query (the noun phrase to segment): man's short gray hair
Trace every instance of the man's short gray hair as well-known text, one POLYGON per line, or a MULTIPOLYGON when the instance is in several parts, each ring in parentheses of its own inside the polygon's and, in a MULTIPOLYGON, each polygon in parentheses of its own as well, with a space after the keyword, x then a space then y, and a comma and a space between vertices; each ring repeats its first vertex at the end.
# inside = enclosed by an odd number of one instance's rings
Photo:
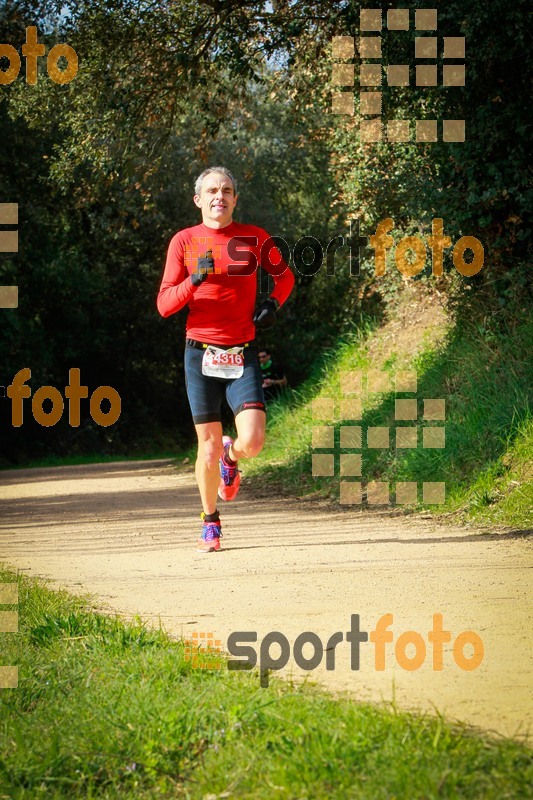
POLYGON ((197 179, 195 183, 195 195, 200 196, 203 181, 206 176, 212 173, 219 173, 224 175, 230 179, 232 183, 234 191, 234 195, 237 196, 237 182, 233 175, 227 168, 219 166, 215 166, 207 169, 202 172, 197 179))

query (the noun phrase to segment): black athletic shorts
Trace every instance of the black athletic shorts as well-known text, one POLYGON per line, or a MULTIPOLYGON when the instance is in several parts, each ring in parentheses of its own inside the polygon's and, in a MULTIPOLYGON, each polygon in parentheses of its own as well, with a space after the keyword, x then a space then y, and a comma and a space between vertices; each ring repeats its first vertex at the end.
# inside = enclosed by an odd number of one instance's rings
MULTIPOLYGON (((244 373, 239 379, 222 379, 202 375, 203 350, 186 343, 184 364, 187 393, 194 423, 199 424, 221 420, 221 406, 225 396, 234 416, 248 408, 266 411, 262 386, 262 377, 256 347, 249 345, 244 348, 244 373)), ((230 345, 215 345, 229 350, 230 345)))

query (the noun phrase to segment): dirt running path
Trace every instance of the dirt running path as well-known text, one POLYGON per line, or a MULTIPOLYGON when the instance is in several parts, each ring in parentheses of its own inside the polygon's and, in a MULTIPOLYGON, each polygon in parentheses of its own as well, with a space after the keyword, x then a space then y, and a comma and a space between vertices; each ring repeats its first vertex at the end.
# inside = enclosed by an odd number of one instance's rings
POLYGON ((533 671, 531 660, 531 540, 524 536, 479 535, 463 528, 441 527, 428 520, 411 520, 342 508, 334 511, 282 500, 256 501, 244 487, 236 501, 224 508, 224 552, 202 556, 194 550, 198 519, 198 499, 190 471, 176 472, 168 462, 155 461, 0 472, 1 521, 0 560, 78 592, 93 592, 103 607, 161 622, 170 633, 189 636, 194 632, 213 632, 224 644, 232 631, 258 631, 258 645, 268 631, 281 631, 292 643, 300 631, 315 631, 324 643, 337 631, 349 631, 351 614, 360 614, 362 630, 371 631, 382 614, 393 613, 394 644, 386 644, 386 670, 375 671, 373 643, 362 644, 360 671, 351 671, 348 642, 337 645, 335 672, 320 667, 307 675, 335 690, 348 690, 361 700, 389 700, 394 696, 401 707, 441 711, 450 717, 505 734, 523 736, 531 726, 533 671), (451 645, 445 646, 443 671, 434 671, 427 635, 436 612, 444 614, 444 625, 455 637, 463 630, 475 630, 483 640, 486 655, 479 669, 467 673, 455 665, 451 645), (395 641, 406 630, 421 632, 428 646, 426 661, 417 671, 405 671, 395 661, 395 641))

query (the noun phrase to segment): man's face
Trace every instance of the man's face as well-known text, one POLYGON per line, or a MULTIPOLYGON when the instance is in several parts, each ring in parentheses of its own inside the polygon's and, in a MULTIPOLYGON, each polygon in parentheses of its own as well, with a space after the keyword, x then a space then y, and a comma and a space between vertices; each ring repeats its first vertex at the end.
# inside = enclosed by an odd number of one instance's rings
POLYGON ((194 195, 194 202, 202 212, 203 223, 212 228, 223 228, 231 223, 233 213, 238 197, 234 193, 232 181, 222 173, 210 173, 203 180, 200 195, 194 195))

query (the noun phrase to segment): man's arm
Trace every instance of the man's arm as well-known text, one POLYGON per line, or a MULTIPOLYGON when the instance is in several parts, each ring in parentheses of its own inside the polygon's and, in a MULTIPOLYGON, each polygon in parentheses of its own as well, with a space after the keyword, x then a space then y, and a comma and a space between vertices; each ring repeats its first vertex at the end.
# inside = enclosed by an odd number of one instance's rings
POLYGON ((267 272, 272 275, 274 282, 274 288, 270 297, 257 307, 253 316, 253 321, 257 329, 265 330, 273 326, 276 320, 276 312, 287 299, 293 288, 295 280, 293 274, 286 263, 271 237, 263 229, 258 229, 262 236, 260 250, 260 266, 267 272))
POLYGON ((285 374, 283 374, 282 378, 269 378, 265 379, 264 384, 265 387, 272 386, 277 386, 286 387, 288 384, 287 378, 285 374))
POLYGON ((292 291, 295 282, 294 275, 286 263, 271 237, 263 231, 265 237, 261 243, 261 255, 260 266, 267 272, 272 275, 274 282, 274 288, 270 296, 280 308, 285 303, 292 291))
POLYGON ((184 263, 183 243, 177 233, 171 241, 168 248, 165 268, 157 300, 157 306, 159 313, 166 318, 184 308, 191 299, 197 288, 192 283, 184 263))

